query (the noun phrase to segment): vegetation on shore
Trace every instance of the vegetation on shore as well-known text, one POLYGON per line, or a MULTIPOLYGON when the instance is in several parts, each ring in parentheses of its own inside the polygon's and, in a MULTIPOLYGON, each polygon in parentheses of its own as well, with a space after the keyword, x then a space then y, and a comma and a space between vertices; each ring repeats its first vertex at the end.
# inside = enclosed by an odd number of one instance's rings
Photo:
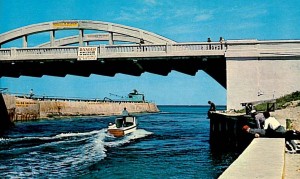
MULTIPOLYGON (((291 102, 300 100, 300 91, 295 91, 297 92, 294 92, 290 94, 286 95, 276 99, 276 109, 283 109, 287 107, 291 104, 291 102)), ((266 108, 264 107, 268 104, 264 103, 261 103, 263 104, 260 104, 256 106, 255 105, 256 110, 260 111, 264 111, 266 108)), ((297 104, 296 105, 296 106, 300 106, 300 103, 299 103, 297 104)))
MULTIPOLYGON (((300 106, 300 95, 300 91, 297 91, 292 93, 281 97, 276 99, 276 109, 283 109, 293 104, 294 101, 299 101, 293 105, 298 106, 300 106)), ((266 109, 267 103, 262 103, 257 105, 256 104, 255 109, 258 111, 265 111, 266 109)), ((244 113, 245 111, 245 109, 243 109, 236 112, 240 113, 244 113)))
MULTIPOLYGON (((289 105, 285 105, 289 102, 296 101, 300 100, 300 91, 295 91, 297 92, 294 92, 288 95, 286 95, 282 97, 277 99, 276 101, 277 109, 282 109, 287 107, 289 105)), ((300 103, 298 103, 297 106, 300 106, 300 103)))

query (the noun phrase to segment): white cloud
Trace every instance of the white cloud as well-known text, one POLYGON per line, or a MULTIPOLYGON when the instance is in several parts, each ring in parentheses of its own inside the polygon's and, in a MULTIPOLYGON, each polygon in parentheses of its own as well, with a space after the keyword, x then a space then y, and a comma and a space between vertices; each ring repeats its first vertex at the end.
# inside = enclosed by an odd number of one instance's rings
POLYGON ((255 22, 241 22, 241 23, 233 25, 229 27, 231 31, 232 30, 240 30, 251 29, 255 29, 260 27, 264 25, 263 24, 255 22))
POLYGON ((133 22, 149 20, 172 21, 186 21, 186 20, 199 22, 200 21, 206 21, 212 19, 214 14, 213 15, 214 10, 204 9, 195 8, 195 7, 191 8, 187 6, 179 7, 176 4, 172 3, 168 3, 162 4, 158 2, 155 0, 144 0, 144 5, 139 8, 123 7, 119 12, 119 17, 114 20, 125 21, 131 21, 133 22), (152 6, 148 6, 149 3, 152 6))
POLYGON ((160 11, 151 11, 151 9, 150 9, 146 7, 139 9, 125 8, 120 11, 120 14, 118 18, 116 18, 116 20, 123 21, 142 21, 154 19, 159 18, 161 16, 160 11))
POLYGON ((156 5, 157 3, 157 1, 155 0, 144 0, 145 4, 152 5, 156 5))
POLYGON ((233 6, 233 7, 229 9, 226 9, 224 10, 231 14, 235 14, 235 16, 245 19, 249 19, 258 17, 263 16, 269 13, 268 12, 266 5, 261 3, 259 4, 254 4, 251 6, 233 6))
POLYGON ((199 14, 201 15, 197 15, 195 18, 196 21, 206 21, 212 19, 212 15, 210 14, 199 14))

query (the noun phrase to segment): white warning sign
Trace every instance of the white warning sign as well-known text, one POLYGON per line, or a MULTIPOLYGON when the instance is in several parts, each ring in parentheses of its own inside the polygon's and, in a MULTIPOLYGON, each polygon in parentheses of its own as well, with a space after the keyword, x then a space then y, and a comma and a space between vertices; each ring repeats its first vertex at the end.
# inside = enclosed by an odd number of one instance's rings
POLYGON ((88 60, 97 60, 97 47, 78 47, 78 60, 83 60, 81 61, 88 60))

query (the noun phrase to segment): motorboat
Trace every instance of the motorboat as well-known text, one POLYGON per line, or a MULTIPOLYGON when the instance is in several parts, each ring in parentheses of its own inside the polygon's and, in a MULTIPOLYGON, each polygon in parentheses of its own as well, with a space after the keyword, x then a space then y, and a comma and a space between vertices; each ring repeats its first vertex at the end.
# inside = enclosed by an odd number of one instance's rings
POLYGON ((109 123, 108 128, 107 130, 109 134, 113 135, 115 137, 122 137, 126 135, 127 134, 131 133, 137 129, 137 121, 135 116, 127 116, 125 117, 119 117, 115 119, 115 123, 109 123))

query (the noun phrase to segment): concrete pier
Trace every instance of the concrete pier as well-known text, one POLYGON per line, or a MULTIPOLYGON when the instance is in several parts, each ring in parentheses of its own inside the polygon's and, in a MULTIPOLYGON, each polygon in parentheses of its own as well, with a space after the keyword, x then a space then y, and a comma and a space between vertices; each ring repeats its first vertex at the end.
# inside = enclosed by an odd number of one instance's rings
POLYGON ((246 149, 230 166, 219 178, 220 179, 252 178, 269 179, 276 179, 276 178, 280 179, 284 177, 285 157, 285 138, 255 138, 251 143, 246 149))
POLYGON ((40 117, 46 117, 50 115, 63 115, 67 116, 84 115, 120 115, 124 107, 126 107, 129 112, 130 113, 153 112, 157 112, 159 111, 156 105, 157 104, 144 102, 143 103, 129 102, 80 102, 60 101, 41 101, 39 102, 40 106, 40 117))
POLYGON ((84 101, 54 100, 49 100, 21 98, 5 94, 7 95, 3 95, 6 108, 10 121, 18 121, 35 120, 35 119, 52 117, 61 116, 80 116, 103 115, 119 115, 125 106, 130 113, 155 112, 159 111, 155 103, 145 102, 118 102, 96 101, 84 101))
MULTIPOLYGON (((211 143, 224 146, 225 145, 232 148, 238 147, 242 149, 245 148, 245 149, 241 154, 222 174, 219 178, 221 179, 252 178, 261 178, 268 179, 285 178, 285 138, 253 138, 253 136, 248 135, 242 131, 242 126, 246 124, 253 128, 251 125, 251 119, 246 117, 248 116, 246 115, 214 113, 213 114, 210 119, 211 127, 211 143)), ((286 123, 284 119, 279 119, 280 123, 285 127, 286 123)))
POLYGON ((234 149, 232 150, 239 149, 243 149, 247 147, 252 140, 252 138, 242 132, 242 128, 245 124, 252 126, 249 124, 250 118, 251 117, 244 114, 231 114, 219 112, 218 111, 210 114, 210 143, 212 147, 218 149, 218 148, 227 149, 234 149))
POLYGON ((1 92, 0 94, 0 133, 4 130, 12 126, 13 126, 13 125, 12 121, 10 117, 11 111, 7 109, 7 107, 5 103, 5 99, 4 94, 3 96, 1 92))

